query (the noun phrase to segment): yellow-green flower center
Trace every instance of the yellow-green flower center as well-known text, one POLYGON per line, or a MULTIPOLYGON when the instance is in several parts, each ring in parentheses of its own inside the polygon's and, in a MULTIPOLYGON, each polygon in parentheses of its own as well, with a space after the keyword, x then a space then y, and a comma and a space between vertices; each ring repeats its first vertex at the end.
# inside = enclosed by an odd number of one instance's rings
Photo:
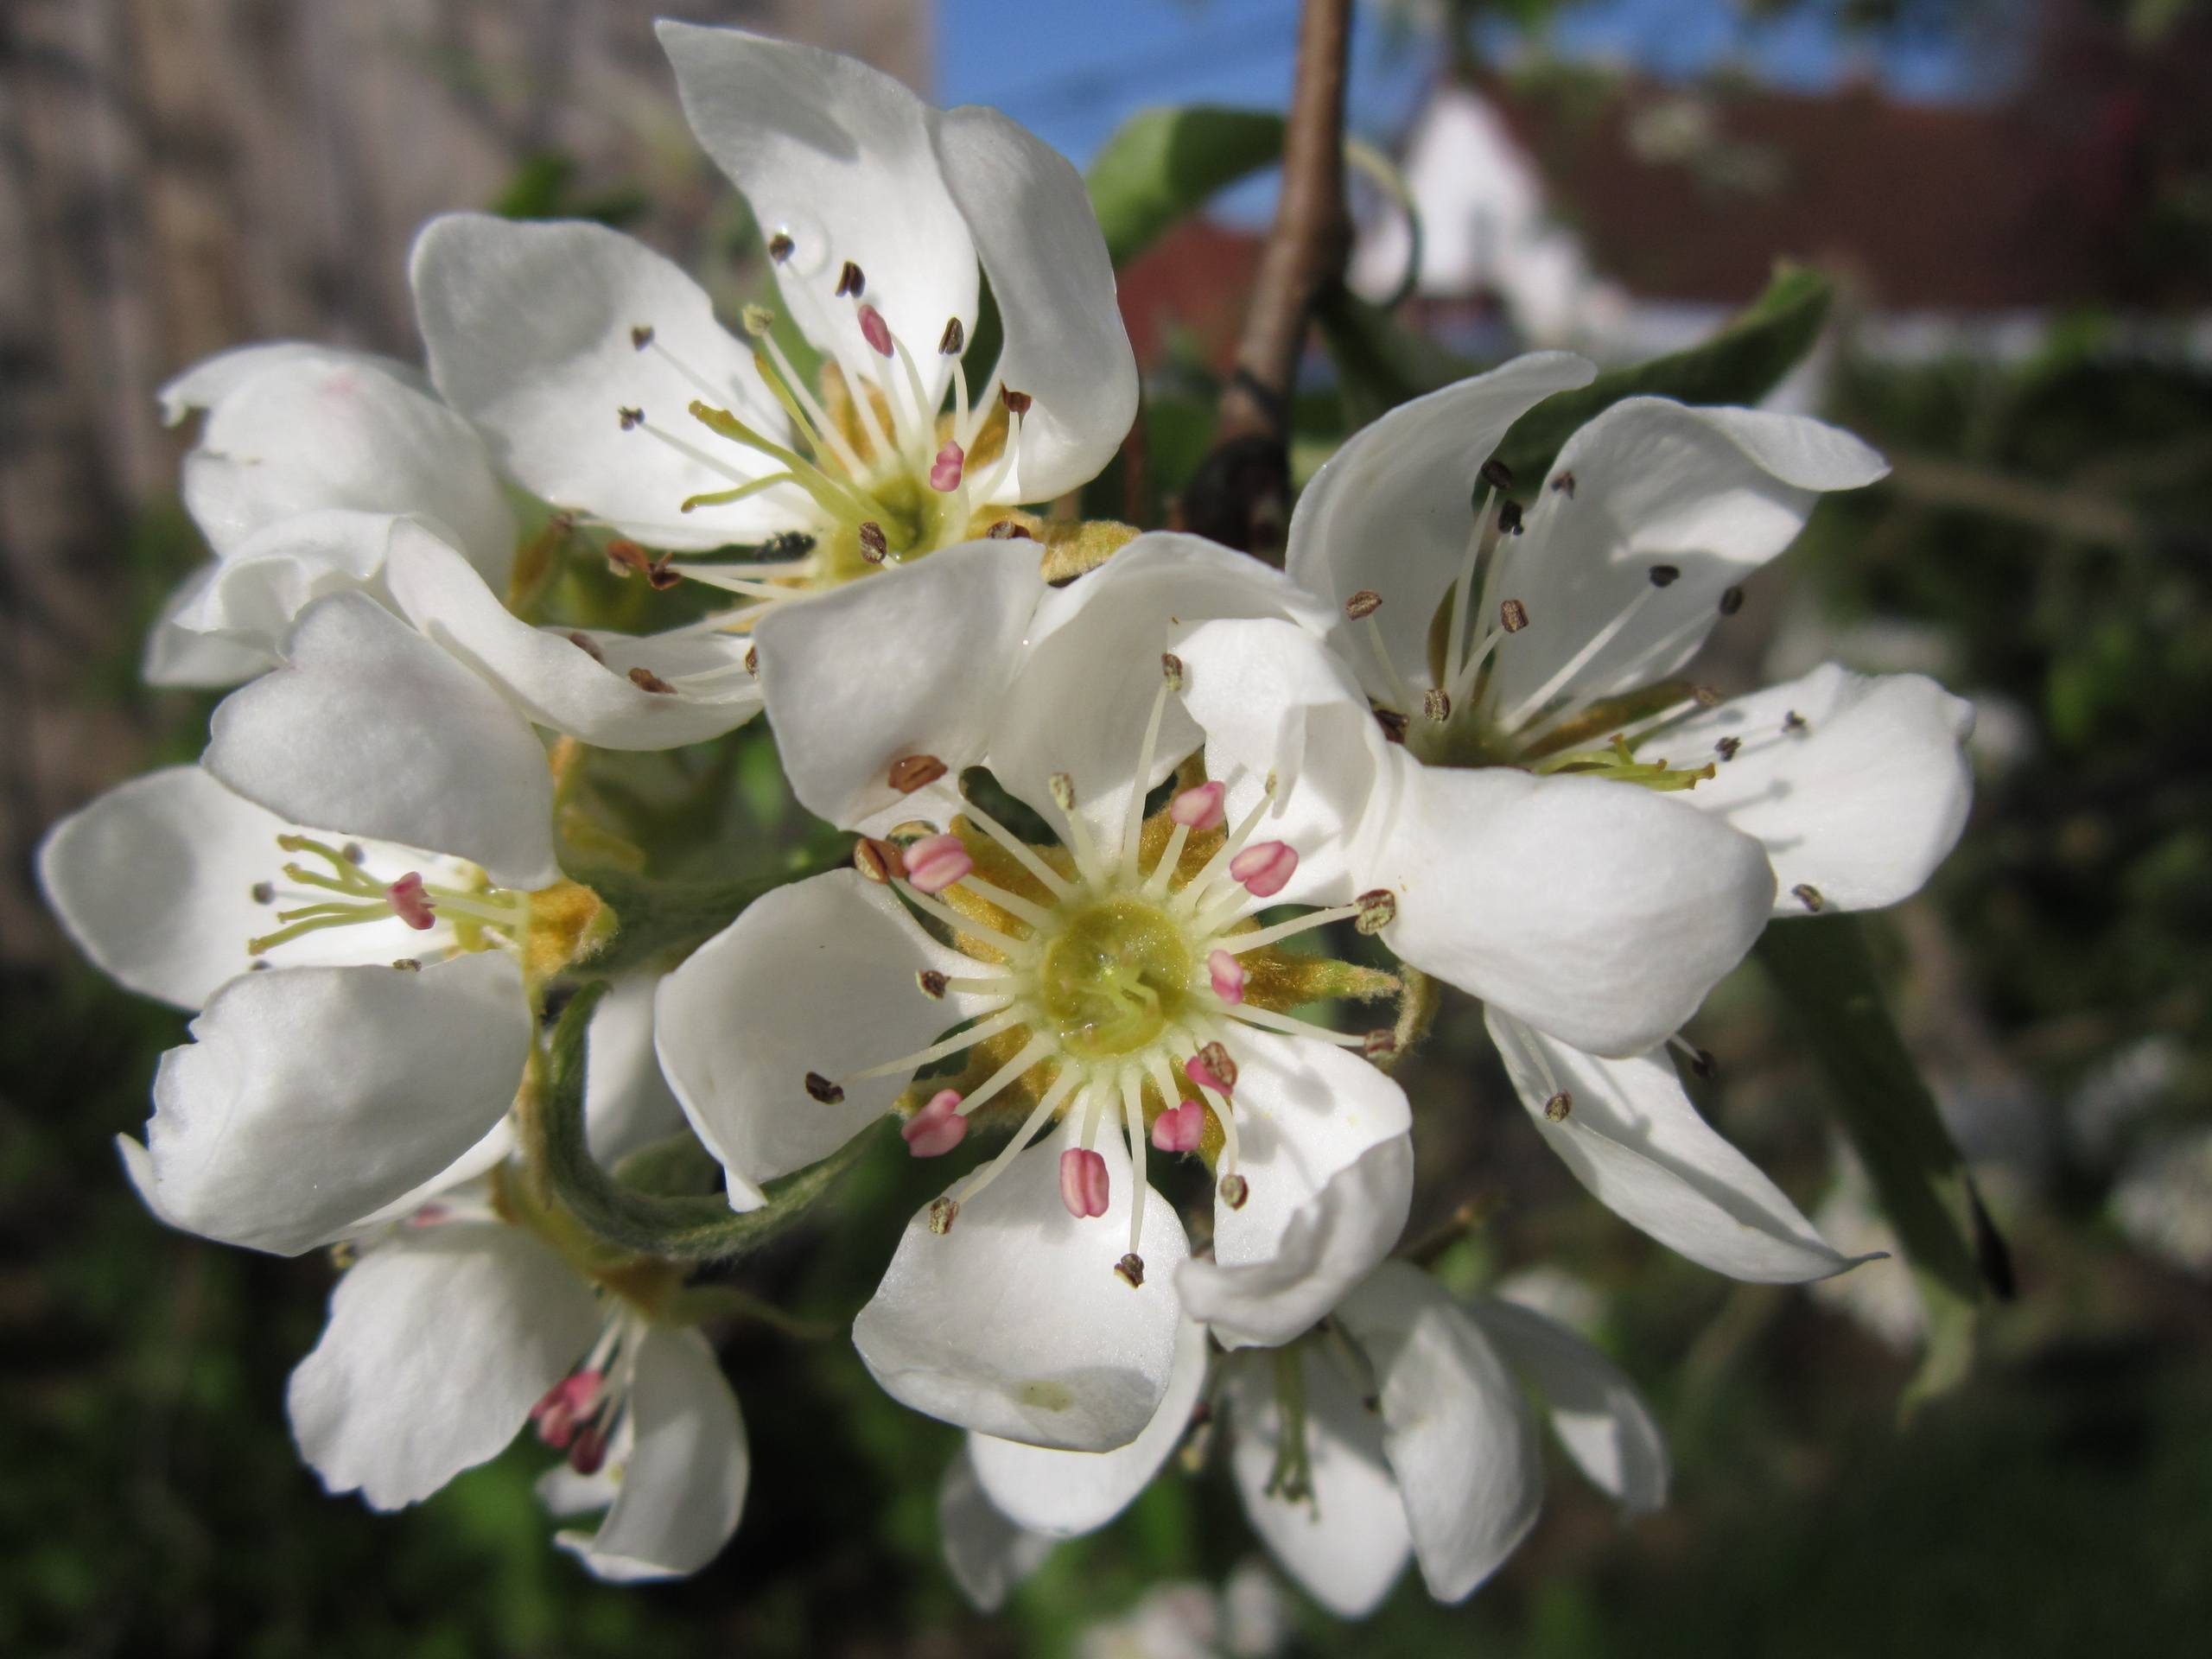
POLYGON ((1132 1055, 1153 1044, 1168 1027, 1184 1017, 1196 965, 1184 928, 1161 907, 1143 899, 1116 896, 1077 910, 1044 950, 1038 972, 1039 1001, 1064 1050, 1078 1058, 1100 1059, 1132 1055))

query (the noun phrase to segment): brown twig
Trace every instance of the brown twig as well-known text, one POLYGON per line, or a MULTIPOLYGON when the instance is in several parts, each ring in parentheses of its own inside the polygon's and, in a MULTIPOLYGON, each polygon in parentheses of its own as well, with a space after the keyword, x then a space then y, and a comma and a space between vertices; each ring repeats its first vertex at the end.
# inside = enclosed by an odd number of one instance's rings
POLYGON ((1294 95, 1286 128, 1281 190, 1275 217, 1265 245, 1231 378, 1221 398, 1216 442, 1183 497, 1184 525, 1232 547, 1279 559, 1288 503, 1288 411, 1311 315, 1318 298, 1341 280, 1351 239, 1344 196, 1342 151, 1351 0, 1303 0, 1294 95))

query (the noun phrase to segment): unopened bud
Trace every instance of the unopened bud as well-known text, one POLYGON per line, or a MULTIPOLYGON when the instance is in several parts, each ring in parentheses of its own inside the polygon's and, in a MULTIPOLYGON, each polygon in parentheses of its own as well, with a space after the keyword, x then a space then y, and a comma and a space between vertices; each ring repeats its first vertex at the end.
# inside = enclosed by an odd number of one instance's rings
POLYGON ((1424 716, 1432 722, 1441 723, 1448 720, 1452 705, 1448 693, 1440 688, 1431 686, 1424 693, 1423 709, 1424 716))
POLYGON ((871 564, 882 563, 887 556, 887 538, 880 525, 874 521, 864 521, 858 526, 857 534, 861 558, 871 564))
POLYGON ((1664 563, 1652 565, 1646 574, 1652 586, 1662 589, 1670 586, 1679 579, 1681 573, 1678 566, 1664 563))
POLYGON ((836 297, 860 296, 865 291, 866 281, 864 274, 856 263, 848 260, 842 264, 836 289, 836 297))
POLYGON ((1798 884, 1791 889, 1793 895, 1798 899, 1808 912, 1817 913, 1823 910, 1826 902, 1824 897, 1817 888, 1810 884, 1798 884))
POLYGON ((642 352, 652 343, 655 337, 655 330, 650 325, 636 325, 630 329, 630 337, 634 349, 642 352))
POLYGON ((1553 1095, 1547 1102, 1543 1109, 1544 1117, 1554 1123, 1565 1122, 1571 1114, 1573 1101, 1571 1093, 1562 1090, 1553 1095))
POLYGON ((868 880, 880 885, 904 876, 906 871, 902 855, 895 843, 884 840, 864 837, 855 843, 853 852, 855 868, 868 880))
POLYGON ((1370 589, 1361 589, 1351 596, 1344 603, 1344 613, 1351 620, 1360 620, 1370 614, 1379 608, 1382 602, 1380 594, 1370 589))
POLYGON ((944 762, 931 754, 910 754, 895 760, 888 768, 887 781, 890 786, 901 794, 911 794, 944 777, 948 769, 944 762))
POLYGON ((927 1215, 927 1226, 932 1235, 942 1236, 949 1233, 957 1216, 960 1206, 956 1199, 948 1196, 937 1198, 930 1205, 927 1215))
POLYGON ((641 666, 634 666, 628 671, 626 677, 642 690, 657 695, 675 695, 675 688, 650 670, 641 666))
POLYGON ((820 1103, 833 1105, 842 1103, 844 1098, 844 1090, 838 1084, 817 1072, 810 1071, 805 1074, 804 1087, 809 1096, 820 1103))
POLYGON ((1134 1252, 1124 1255, 1116 1264, 1115 1273, 1133 1288, 1141 1288, 1144 1281, 1145 1268, 1141 1257, 1134 1252))
POLYGON ((940 354, 948 357, 959 357, 966 346, 964 327, 959 317, 956 315, 949 318, 940 338, 938 349, 940 354))
POLYGON ((1170 691, 1180 691, 1184 684, 1185 667, 1183 661, 1173 653, 1163 653, 1160 660, 1164 679, 1170 691))
POLYGON ((1218 1198, 1232 1210, 1241 1210, 1248 1200, 1249 1194, 1249 1182, 1240 1175, 1232 1173, 1223 1178, 1218 1185, 1218 1198))
POLYGON ((1360 910, 1355 923, 1356 930, 1363 935, 1373 935, 1391 925, 1396 918, 1397 900, 1390 890, 1379 888, 1359 894, 1354 901, 1360 910))

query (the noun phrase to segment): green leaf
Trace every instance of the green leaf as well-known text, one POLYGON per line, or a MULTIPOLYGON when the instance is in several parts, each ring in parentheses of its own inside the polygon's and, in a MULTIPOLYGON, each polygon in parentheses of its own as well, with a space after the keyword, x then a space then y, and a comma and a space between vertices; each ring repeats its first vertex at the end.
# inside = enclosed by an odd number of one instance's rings
MULTIPOLYGON (((1540 480, 1570 434, 1611 404, 1630 396, 1658 395, 1700 404, 1752 404, 1770 391, 1813 347, 1831 298, 1831 284, 1816 271, 1783 264, 1761 296, 1707 340, 1680 352, 1600 374, 1588 387, 1548 397, 1515 424, 1496 453, 1519 478, 1540 480)), ((1362 425, 1401 403, 1483 370, 1403 328, 1377 308, 1341 290, 1327 297, 1316 314, 1340 376, 1348 421, 1362 425)))
POLYGON ((850 855, 842 849, 837 858, 810 860, 804 868, 722 882, 659 880, 612 867, 573 871, 574 879, 590 887, 613 912, 619 925, 610 939, 581 964, 594 976, 614 975, 654 965, 696 946, 732 922, 754 899, 776 887, 838 866, 850 855))
POLYGON ((1148 247, 1167 229, 1225 188, 1281 159, 1285 123, 1279 113, 1202 106, 1171 106, 1139 111, 1121 126, 1095 157, 1086 182, 1114 264, 1117 268, 1148 247))
POLYGON ((671 1261, 702 1262, 734 1258, 760 1247, 807 1212, 837 1177, 856 1162, 880 1137, 865 1130, 826 1160, 768 1185, 766 1205, 750 1212, 734 1212, 721 1196, 665 1196, 632 1189, 620 1183, 592 1158, 587 1141, 584 1109, 588 1028, 590 1016, 608 986, 602 980, 580 988, 560 1015, 550 1040, 537 1111, 531 1119, 531 1150, 555 1198, 575 1219, 600 1240, 622 1252, 671 1261))
POLYGON ((1961 1158, 1889 1013, 1862 924, 1847 915, 1788 919, 1769 926, 1757 950, 1760 963, 1791 1010, 1804 1041, 1832 1085, 1827 1093, 1841 1128, 1871 1177, 1878 1203, 1899 1237, 1928 1316, 1926 1357, 1901 1402, 1906 1413, 1963 1380, 1971 1366, 1978 1307, 1989 1290, 2009 1296, 2012 1285, 2003 1243, 1983 1210, 1961 1158))

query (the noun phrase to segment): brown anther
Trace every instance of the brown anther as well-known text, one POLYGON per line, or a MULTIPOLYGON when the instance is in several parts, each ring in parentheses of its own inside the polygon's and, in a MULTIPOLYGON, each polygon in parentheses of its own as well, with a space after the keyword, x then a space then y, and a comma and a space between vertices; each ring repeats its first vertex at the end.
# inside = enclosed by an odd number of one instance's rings
POLYGON ((856 263, 848 260, 842 264, 836 289, 836 297, 858 297, 864 293, 866 283, 864 273, 856 263))
POLYGON ((605 550, 611 572, 618 575, 632 573, 649 574, 653 563, 640 544, 626 538, 614 538, 607 543, 605 550))
POLYGON ((1716 752, 1723 761, 1732 760, 1742 748, 1742 739, 1729 734, 1718 740, 1714 747, 1716 752))
POLYGON ((1399 1043, 1395 1033, 1388 1028, 1375 1028, 1363 1034, 1361 1051, 1363 1057, 1372 1062, 1395 1058, 1399 1049, 1399 1043))
POLYGON ((1439 687, 1429 687, 1424 694, 1423 712, 1425 718, 1433 722, 1442 723, 1448 719, 1452 707, 1451 699, 1447 692, 1439 687))
POLYGON ((1503 631, 1509 634, 1519 632, 1529 626, 1529 616, 1525 607, 1520 600, 1509 598, 1503 602, 1500 608, 1500 621, 1503 631))
POLYGON ((874 521, 863 521, 858 527, 857 534, 862 559, 872 564, 883 563, 888 553, 887 538, 880 525, 874 521))
POLYGON ((905 876, 906 872, 902 855, 899 848, 889 841, 864 837, 855 843, 853 852, 854 867, 868 880, 880 885, 905 876))
POLYGON ((358 866, 365 864, 366 857, 365 850, 358 842, 347 842, 340 848, 341 856, 349 863, 358 866))
POLYGON ((1218 1185, 1218 1198, 1232 1210, 1241 1210, 1248 1200, 1249 1194, 1249 1185, 1243 1176, 1232 1173, 1223 1178, 1218 1185))
POLYGON ((917 983, 923 993, 933 1000, 941 1000, 947 994, 949 977, 941 971, 934 969, 923 969, 917 972, 917 983))
POLYGON ((1033 404, 1033 397, 1029 394, 1002 386, 1001 392, 1001 400, 1011 416, 1025 415, 1033 404))
POLYGON ((804 1088, 810 1097, 821 1103, 833 1105, 842 1103, 844 1098, 844 1090, 837 1084, 817 1072, 808 1071, 804 1078, 804 1088))
POLYGON ((1733 616, 1740 611, 1743 606, 1745 596, 1743 588, 1738 586, 1732 586, 1724 590, 1719 602, 1719 613, 1723 617, 1733 616))
POLYGON ((757 677, 760 664, 757 646, 749 645, 744 661, 748 673, 757 677))
POLYGON ((1785 734, 1800 735, 1808 731, 1808 725, 1805 719, 1794 709, 1786 713, 1781 729, 1785 734))
POLYGON ((1681 573, 1679 567, 1672 564, 1661 563, 1651 566, 1646 574, 1653 587, 1662 588, 1669 588, 1680 578, 1681 573))
POLYGON ((940 354, 948 357, 957 357, 962 354, 965 346, 965 336, 964 327, 957 315, 949 318, 939 340, 938 348, 940 354))
POLYGON ((1711 1052, 1700 1047, 1694 1050, 1690 1058, 1690 1066, 1694 1074, 1702 1079, 1709 1079, 1714 1075, 1716 1069, 1716 1061, 1711 1052))
POLYGON ((1389 741, 1401 744, 1404 743, 1409 721, 1406 715, 1396 711, 1378 707, 1372 711, 1389 741))
POLYGON ((603 664, 607 660, 604 652, 589 636, 580 632, 571 631, 566 636, 569 642, 578 647, 596 661, 603 664))
POLYGON ((1550 1122, 1556 1123, 1565 1122, 1570 1115, 1573 1100, 1570 1092, 1562 1090, 1553 1095, 1547 1102, 1543 1109, 1544 1116, 1550 1122))
POLYGON ((1479 473, 1484 483, 1492 488, 1501 491, 1511 489, 1514 480, 1514 474, 1509 466, 1502 461, 1494 457, 1484 464, 1479 473))
POLYGON ((989 539, 1035 539, 1032 531, 1014 520, 1004 519, 993 524, 986 533, 989 539))
POLYGON ((753 303, 748 303, 742 307, 741 315, 742 325, 747 334, 755 338, 764 337, 772 330, 776 315, 766 307, 753 303))
POLYGON ((779 231, 771 237, 767 244, 767 251, 772 262, 779 264, 787 261, 795 250, 794 239, 788 234, 779 231))
POLYGON ((1183 687, 1185 677, 1185 664, 1180 658, 1173 653, 1163 653, 1161 658, 1162 673, 1170 691, 1179 691, 1183 687))
POLYGON ((911 754, 896 759, 888 768, 887 783, 900 794, 910 794, 944 777, 948 770, 944 762, 931 754, 911 754))
POLYGON ((1576 480, 1573 472, 1564 472, 1550 480, 1550 486, 1554 491, 1565 493, 1570 499, 1573 497, 1576 486, 1576 480))
POLYGON ((1217 1082, 1224 1094, 1233 1090, 1237 1083, 1238 1067, 1220 1041, 1210 1041, 1198 1049, 1195 1057, 1198 1063, 1217 1082))
POLYGON ((1355 922, 1356 931, 1363 935, 1372 935, 1390 925, 1396 918, 1397 902, 1394 893, 1388 889, 1377 888, 1359 894, 1354 901, 1360 912, 1355 922))
POLYGON ((618 412, 621 430, 627 431, 634 429, 645 421, 645 413, 641 408, 627 407, 618 407, 618 412))
POLYGON ((1344 613, 1351 620, 1360 620, 1372 613, 1381 607, 1382 601, 1380 594, 1370 589, 1361 589, 1351 596, 1344 603, 1344 613))
POLYGON ((942 1236, 949 1233, 957 1216, 960 1206, 956 1199, 946 1196, 932 1200, 927 1213, 927 1226, 932 1235, 942 1236))
POLYGON ((630 329, 630 337, 634 349, 642 352, 653 342, 655 333, 653 327, 648 325, 636 325, 630 329))
POLYGON ((1063 772, 1052 773, 1048 779, 1048 791, 1054 803, 1064 814, 1074 810, 1076 798, 1074 782, 1070 773, 1063 772))
POLYGON ((409 972, 420 972, 423 964, 416 958, 400 958, 392 962, 391 966, 395 970, 409 972))
POLYGON ((642 666, 634 666, 628 671, 626 677, 642 690, 657 695, 675 695, 675 688, 650 670, 642 666))
POLYGON ((1116 1264, 1115 1269, 1116 1274, 1133 1288, 1141 1288, 1144 1281, 1145 1268, 1141 1257, 1134 1252, 1124 1255, 1116 1264))
POLYGON ((273 964, 264 958, 257 958, 251 963, 249 971, 257 972, 270 970, 273 964))
POLYGON ((1523 529, 1523 511, 1517 502, 1509 499, 1500 503, 1497 512, 1497 523, 1501 534, 1520 535, 1523 529))
POLYGON ((1791 889, 1793 895, 1798 899, 1808 912, 1818 913, 1824 909, 1826 899, 1816 887, 1808 883, 1800 883, 1791 889))
POLYGON ((1723 700, 1718 690, 1707 685, 1695 685, 1691 688, 1690 696, 1700 707, 1708 709, 1719 706, 1723 700))
POLYGON ((253 884, 251 889, 251 897, 255 904, 265 906, 273 903, 275 894, 274 883, 266 880, 253 884))

